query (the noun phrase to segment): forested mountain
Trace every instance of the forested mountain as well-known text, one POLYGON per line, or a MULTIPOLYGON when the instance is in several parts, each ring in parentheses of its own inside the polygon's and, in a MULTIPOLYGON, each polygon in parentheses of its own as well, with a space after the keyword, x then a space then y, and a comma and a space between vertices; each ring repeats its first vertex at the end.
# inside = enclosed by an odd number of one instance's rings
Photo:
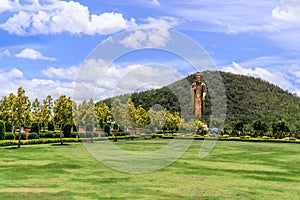
MULTIPOLYGON (((249 124, 256 120, 260 120, 269 125, 278 120, 283 120, 298 127, 300 124, 300 98, 295 95, 288 92, 273 84, 267 82, 258 78, 217 71, 206 71, 202 73, 202 81, 207 84, 207 97, 205 102, 204 119, 209 121, 209 116, 213 115, 216 117, 225 117, 227 123, 231 123, 235 121, 240 120, 247 124, 249 124)), ((130 94, 132 100, 136 106, 140 105, 147 110, 154 105, 158 104, 166 108, 172 112, 179 111, 183 117, 191 113, 190 98, 190 86, 195 79, 194 74, 163 88, 130 94)), ((104 101, 110 106, 111 98, 104 101)), ((129 97, 126 94, 124 97, 129 97)))

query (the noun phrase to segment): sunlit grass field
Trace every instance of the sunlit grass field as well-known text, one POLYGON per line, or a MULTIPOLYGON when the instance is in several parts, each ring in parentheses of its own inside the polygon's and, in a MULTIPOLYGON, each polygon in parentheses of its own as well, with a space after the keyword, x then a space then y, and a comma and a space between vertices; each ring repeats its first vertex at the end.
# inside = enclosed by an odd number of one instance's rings
MULTIPOLYGON (((246 199, 300 199, 300 144, 274 143, 257 143, 241 142, 219 141, 209 155, 203 159, 199 159, 199 151, 203 141, 196 140, 180 159, 166 167, 157 171, 137 174, 119 172, 103 164, 90 155, 82 143, 71 143, 64 145, 55 144, 33 145, 23 146, 19 149, 11 147, 0 147, 0 199, 124 199, 246 199)), ((124 149, 131 151, 154 151, 166 145, 170 140, 158 139, 150 139, 148 140, 120 141, 113 143, 124 149)))

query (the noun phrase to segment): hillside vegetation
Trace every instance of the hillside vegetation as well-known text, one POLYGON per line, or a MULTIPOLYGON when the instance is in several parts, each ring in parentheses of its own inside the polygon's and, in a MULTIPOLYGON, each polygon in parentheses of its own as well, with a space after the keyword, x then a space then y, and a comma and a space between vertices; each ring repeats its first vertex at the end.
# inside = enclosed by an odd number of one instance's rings
MULTIPOLYGON (((235 121, 239 120, 246 124, 250 124, 257 120, 261 120, 269 126, 276 121, 283 120, 298 128, 300 116, 299 108, 300 104, 300 98, 295 95, 288 92, 275 85, 261 79, 242 75, 237 75, 230 73, 215 71, 206 71, 202 73, 202 81, 207 84, 207 97, 205 103, 204 120, 209 120, 209 115, 226 115, 225 120, 226 124, 231 124, 235 121)), ((190 97, 189 88, 195 78, 193 74, 170 85, 159 89, 154 89, 147 91, 130 94, 130 96, 136 107, 140 105, 147 110, 157 103, 173 112, 177 111, 181 113, 184 118, 189 118, 191 114, 190 97)), ((111 99, 107 99, 105 102, 110 105, 111 99)))

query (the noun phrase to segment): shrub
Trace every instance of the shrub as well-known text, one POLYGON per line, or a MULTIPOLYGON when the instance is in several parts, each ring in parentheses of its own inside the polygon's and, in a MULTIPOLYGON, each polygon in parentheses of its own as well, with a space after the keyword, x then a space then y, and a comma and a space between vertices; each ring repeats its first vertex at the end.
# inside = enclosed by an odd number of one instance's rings
POLYGON ((39 135, 37 133, 33 132, 28 135, 28 139, 39 139, 39 135))
POLYGON ((126 136, 127 135, 126 132, 119 132, 118 131, 117 136, 126 136))
POLYGON ((48 123, 48 131, 54 131, 55 129, 54 125, 52 123, 48 123))
POLYGON ((3 139, 8 140, 14 140, 15 139, 15 135, 12 133, 5 133, 5 138, 3 139))
POLYGON ((107 134, 103 132, 102 134, 101 132, 101 137, 107 137, 108 135, 107 134))
POLYGON ((5 136, 5 122, 1 120, 0 121, 0 140, 3 140, 5 136))
POLYGON ((86 138, 91 138, 95 135, 94 134, 93 132, 86 132, 86 138))
POLYGON ((105 125, 104 127, 104 131, 107 135, 111 135, 110 130, 110 126, 109 125, 105 125))
POLYGON ((76 132, 71 132, 70 137, 71 138, 76 138, 78 135, 78 133, 76 132))
POLYGON ((39 134, 40 130, 40 124, 38 122, 34 122, 31 127, 31 131, 32 133, 36 133, 39 134))
MULTIPOLYGON (((60 138, 60 133, 58 132, 56 133, 54 133, 53 137, 56 138, 60 138)), ((62 138, 64 138, 64 134, 62 134, 62 138)))
MULTIPOLYGON (((26 140, 26 134, 25 133, 21 133, 21 140, 26 140)), ((19 140, 17 139, 19 139, 19 134, 16 134, 15 139, 19 140)))
POLYGON ((69 123, 65 123, 63 127, 63 133, 66 138, 70 138, 71 132, 71 130, 73 126, 73 124, 69 123))
POLYGON ((5 126, 5 131, 8 132, 12 132, 12 126, 10 124, 6 123, 5 126))
POLYGON ((54 132, 50 131, 48 131, 48 132, 40 134, 40 138, 53 138, 54 136, 54 132))
POLYGON ((86 133, 82 132, 81 132, 77 135, 81 138, 86 138, 86 133))

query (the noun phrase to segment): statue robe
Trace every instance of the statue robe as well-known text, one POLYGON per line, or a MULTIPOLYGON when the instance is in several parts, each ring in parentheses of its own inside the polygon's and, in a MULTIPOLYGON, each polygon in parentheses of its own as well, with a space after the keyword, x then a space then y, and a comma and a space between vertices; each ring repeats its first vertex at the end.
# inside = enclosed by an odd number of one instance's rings
POLYGON ((204 103, 203 97, 203 93, 206 93, 206 85, 204 83, 200 82, 196 82, 192 84, 191 93, 191 99, 193 112, 194 116, 195 116, 201 119, 203 115, 204 103), (194 89, 193 86, 196 86, 194 89))

